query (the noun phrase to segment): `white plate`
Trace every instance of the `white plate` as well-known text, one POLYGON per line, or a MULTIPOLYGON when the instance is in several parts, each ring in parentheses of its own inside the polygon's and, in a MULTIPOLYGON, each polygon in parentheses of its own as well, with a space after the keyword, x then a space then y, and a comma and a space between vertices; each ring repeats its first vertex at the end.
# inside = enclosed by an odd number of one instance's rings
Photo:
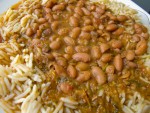
MULTIPOLYGON (((10 6, 14 4, 18 1, 20 0, 0 0, 0 14, 7 10, 10 6)), ((144 10, 136 4, 130 0, 123 0, 125 1, 121 0, 117 0, 117 1, 122 2, 131 7, 132 8, 136 9, 140 11, 141 11, 146 14, 149 20, 150 20, 150 15, 144 10)), ((144 17, 143 14, 138 14, 141 15, 141 18, 144 24, 145 23, 146 25, 147 21, 146 23, 147 19, 147 18, 144 17)), ((1 109, 0 112, 0 113, 4 113, 1 109)))

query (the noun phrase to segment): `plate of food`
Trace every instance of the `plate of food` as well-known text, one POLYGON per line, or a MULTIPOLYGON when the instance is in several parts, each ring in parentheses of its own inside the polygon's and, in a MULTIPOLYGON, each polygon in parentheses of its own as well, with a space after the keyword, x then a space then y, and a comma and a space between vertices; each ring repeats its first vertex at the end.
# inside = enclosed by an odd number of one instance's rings
MULTIPOLYGON (((149 43, 149 25, 145 24, 147 20, 141 19, 138 15, 140 10, 136 9, 133 9, 127 5, 116 1, 108 0, 23 0, 12 6, 0 16, 0 108, 3 109, 4 113, 150 113, 150 66, 149 43)), ((149 23, 149 18, 147 14, 144 19, 148 18, 147 21, 149 23)), ((141 15, 146 15, 142 11, 141 15)))

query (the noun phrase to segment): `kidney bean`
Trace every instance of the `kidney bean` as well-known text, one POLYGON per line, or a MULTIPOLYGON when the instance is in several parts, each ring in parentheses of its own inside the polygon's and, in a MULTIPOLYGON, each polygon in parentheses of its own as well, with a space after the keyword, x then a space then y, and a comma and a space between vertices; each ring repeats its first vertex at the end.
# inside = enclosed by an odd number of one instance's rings
POLYGON ((81 16, 79 14, 75 13, 74 14, 73 16, 77 18, 79 21, 81 18, 81 16))
POLYGON ((138 34, 135 34, 133 35, 131 40, 133 41, 131 42, 139 42, 140 40, 140 38, 138 34))
POLYGON ((112 65, 110 65, 106 67, 106 73, 109 74, 114 74, 115 70, 115 67, 112 65))
POLYGON ((74 9, 75 13, 80 14, 78 15, 83 16, 83 12, 81 8, 79 7, 77 7, 74 9))
POLYGON ((141 33, 141 36, 146 40, 150 39, 149 38, 149 33, 148 32, 146 33, 141 33))
POLYGON ((117 71, 121 71, 123 68, 123 61, 120 54, 119 54, 115 56, 114 61, 114 65, 117 71))
POLYGON ((79 7, 83 7, 84 5, 84 0, 79 0, 77 3, 78 8, 79 7))
POLYGON ((73 54, 74 52, 74 48, 72 46, 68 46, 65 48, 65 52, 68 54, 73 54))
POLYGON ((39 24, 44 24, 47 20, 44 18, 39 18, 38 21, 39 24))
POLYGON ((67 66, 67 62, 65 58, 61 57, 57 57, 56 60, 57 64, 62 65, 60 66, 66 67, 67 66))
POLYGON ((59 26, 59 21, 55 21, 51 23, 51 27, 53 31, 57 30, 59 26))
POLYGON ((91 74, 90 71, 81 71, 83 72, 79 72, 79 74, 77 78, 76 79, 77 81, 83 83, 81 82, 86 82, 87 81, 91 78, 91 74))
POLYGON ((87 18, 85 19, 84 20, 84 25, 91 25, 92 23, 91 19, 87 18))
POLYGON ((102 53, 103 53, 110 49, 110 46, 108 44, 104 43, 103 42, 100 46, 100 49, 102 53))
POLYGON ((84 26, 82 29, 82 31, 89 32, 94 30, 94 26, 88 25, 89 26, 84 26))
POLYGON ((118 18, 114 15, 110 13, 105 14, 112 20, 116 21, 117 19, 118 18))
POLYGON ((92 74, 98 83, 100 85, 104 85, 102 84, 106 83, 106 76, 104 72, 103 72, 101 68, 95 66, 93 67, 92 68, 92 74))
POLYGON ((35 33, 34 32, 31 28, 27 28, 26 33, 27 36, 31 36, 35 33))
POLYGON ((118 28, 115 32, 114 30, 113 34, 118 36, 122 34, 123 33, 125 29, 122 27, 118 28))
POLYGON ((60 4, 53 6, 52 10, 55 11, 63 11, 65 9, 65 5, 63 4, 60 4))
POLYGON ((123 69, 121 78, 125 79, 129 77, 131 74, 129 70, 125 69, 123 69))
POLYGON ((100 58, 102 54, 99 47, 97 46, 92 46, 91 51, 91 55, 94 60, 96 60, 100 58))
POLYGON ((89 10, 84 7, 81 8, 83 12, 86 16, 89 16, 91 14, 90 11, 87 11, 89 10))
POLYGON ((113 48, 116 49, 120 49, 122 46, 122 42, 119 40, 113 40, 112 45, 113 48))
POLYGON ((118 21, 123 22, 129 19, 128 18, 128 17, 124 15, 118 15, 117 17, 118 21))
POLYGON ((76 69, 79 71, 84 71, 89 69, 89 64, 82 62, 78 62, 76 66, 76 69))
POLYGON ((142 54, 146 53, 148 47, 147 43, 144 39, 140 41, 139 41, 136 46, 135 54, 138 55, 144 55, 142 54))
POLYGON ((51 8, 55 5, 55 1, 51 1, 53 0, 49 1, 48 1, 45 6, 47 8, 51 8))
POLYGON ((106 30, 109 31, 114 31, 119 27, 115 24, 109 24, 106 26, 106 30))
POLYGON ((48 22, 52 23, 53 19, 53 17, 49 12, 47 15, 46 13, 46 18, 48 21, 48 22))
POLYGON ((91 40, 91 36, 90 33, 82 31, 80 35, 80 38, 89 40, 90 38, 91 40))
POLYGON ((72 78, 76 78, 77 74, 77 72, 75 68, 71 65, 70 64, 67 68, 67 72, 70 77, 72 78))
POLYGON ((62 28, 58 30, 58 34, 61 36, 67 35, 69 31, 69 29, 67 28, 62 28))
POLYGON ((89 54, 85 53, 77 53, 75 54, 74 54, 72 58, 76 61, 87 62, 89 62, 91 59, 89 54))
POLYGON ((81 28, 77 27, 73 28, 73 29, 70 34, 70 38, 71 37, 75 39, 78 38, 79 35, 81 31, 81 28))
POLYGON ((50 48, 56 50, 60 48, 61 46, 61 41, 54 41, 50 43, 50 48))
POLYGON ((66 60, 70 60, 71 59, 71 55, 69 54, 63 54, 63 56, 66 60))
POLYGON ((137 66, 137 64, 133 62, 129 61, 128 63, 127 61, 127 66, 130 68, 136 68, 137 66))
POLYGON ((143 31, 142 26, 139 24, 135 23, 134 26, 135 31, 137 34, 141 34, 143 31))
POLYGON ((39 28, 39 25, 37 23, 33 23, 32 28, 32 29, 35 34, 39 28))
POLYGON ((64 93, 68 94, 72 93, 73 87, 72 85, 66 82, 61 83, 59 84, 60 88, 60 90, 64 93))
POLYGON ((67 45, 74 46, 75 45, 75 41, 70 37, 66 36, 64 39, 64 41, 67 45))
POLYGON ((113 56, 109 53, 104 53, 101 57, 101 61, 106 63, 111 61, 112 57, 113 56))
POLYGON ((128 50, 126 54, 126 59, 129 60, 129 61, 134 59, 135 58, 135 54, 134 51, 130 50, 128 50))
POLYGON ((105 9, 103 9, 100 7, 96 7, 96 12, 98 12, 100 14, 104 14, 105 13, 105 9))
POLYGON ((78 23, 79 21, 76 17, 72 16, 71 16, 69 20, 70 27, 71 26, 76 27, 80 24, 78 23))
POLYGON ((100 60, 97 61, 98 66, 102 68, 106 66, 106 63, 105 63, 100 60))
POLYGON ((55 70, 57 75, 60 76, 65 76, 66 74, 66 73, 63 67, 57 64, 54 64, 54 68, 55 70))
POLYGON ((76 52, 79 52, 77 53, 82 52, 88 52, 89 50, 90 49, 86 46, 78 45, 80 46, 76 46, 75 48, 76 52))

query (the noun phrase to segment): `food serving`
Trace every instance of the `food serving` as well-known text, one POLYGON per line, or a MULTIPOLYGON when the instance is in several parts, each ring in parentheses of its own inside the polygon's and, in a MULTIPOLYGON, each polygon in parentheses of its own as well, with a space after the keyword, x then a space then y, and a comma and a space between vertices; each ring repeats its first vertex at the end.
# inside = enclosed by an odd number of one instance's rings
POLYGON ((22 0, 7 10, 4 14, 0 16, 0 97, 0 107, 7 113, 149 113, 150 109, 150 64, 148 51, 149 37, 148 28, 141 24, 136 14, 136 11, 122 4, 115 1, 103 0, 58 0, 22 0))

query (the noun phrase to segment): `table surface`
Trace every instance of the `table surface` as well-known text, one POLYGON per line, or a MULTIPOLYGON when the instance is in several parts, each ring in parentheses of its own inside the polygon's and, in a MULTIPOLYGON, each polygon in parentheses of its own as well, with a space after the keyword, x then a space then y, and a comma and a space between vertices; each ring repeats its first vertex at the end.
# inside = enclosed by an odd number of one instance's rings
MULTIPOLYGON (((14 4, 18 1, 20 0, 0 0, 0 14, 7 10, 10 6, 14 4)), ((123 3, 129 6, 130 7, 138 10, 141 11, 146 14, 150 21, 150 15, 139 6, 132 1, 130 0, 116 0, 123 3)), ((0 113, 2 113, 4 112, 0 110, 0 113)), ((144 18, 143 18, 141 19, 146 19, 144 18)))

